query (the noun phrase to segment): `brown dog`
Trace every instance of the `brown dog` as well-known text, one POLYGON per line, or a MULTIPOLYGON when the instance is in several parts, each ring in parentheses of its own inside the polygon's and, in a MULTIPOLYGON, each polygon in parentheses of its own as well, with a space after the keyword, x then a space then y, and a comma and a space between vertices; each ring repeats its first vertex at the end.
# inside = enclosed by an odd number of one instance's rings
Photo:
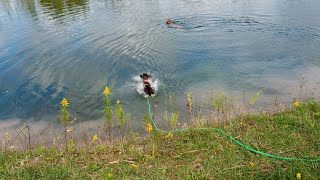
POLYGON ((171 19, 167 19, 166 22, 166 23, 169 27, 176 28, 182 28, 182 26, 175 24, 171 19))

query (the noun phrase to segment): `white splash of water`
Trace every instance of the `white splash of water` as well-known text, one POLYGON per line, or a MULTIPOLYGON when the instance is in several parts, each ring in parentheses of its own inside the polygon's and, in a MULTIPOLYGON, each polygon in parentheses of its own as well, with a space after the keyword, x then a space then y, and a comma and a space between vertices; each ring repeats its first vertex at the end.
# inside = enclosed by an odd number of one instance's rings
MULTIPOLYGON (((132 78, 133 82, 133 86, 139 94, 144 96, 145 98, 149 96, 146 93, 145 95, 144 88, 144 84, 140 76, 138 74, 137 76, 133 76, 132 78)), ((156 96, 156 95, 158 91, 158 89, 160 85, 160 81, 158 79, 154 78, 149 78, 149 82, 152 88, 153 88, 155 93, 151 96, 156 96)))

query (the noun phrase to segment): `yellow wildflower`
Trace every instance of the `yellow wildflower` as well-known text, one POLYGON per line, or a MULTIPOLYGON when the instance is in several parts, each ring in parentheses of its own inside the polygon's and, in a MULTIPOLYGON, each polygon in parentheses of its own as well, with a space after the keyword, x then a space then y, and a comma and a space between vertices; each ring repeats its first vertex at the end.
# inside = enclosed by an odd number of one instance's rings
POLYGON ((68 100, 65 98, 63 98, 61 102, 61 106, 63 107, 67 107, 69 104, 68 100))
POLYGON ((172 137, 172 134, 169 132, 165 137, 166 139, 167 137, 167 139, 172 137))
POLYGON ((98 136, 96 135, 95 134, 92 138, 92 142, 96 142, 94 141, 98 140, 98 136))
POLYGON ((146 126, 146 130, 149 132, 153 131, 153 128, 151 124, 149 123, 147 123, 146 126))
POLYGON ((115 103, 120 104, 120 100, 116 100, 118 101, 115 103))
POLYGON ((296 178, 300 180, 301 178, 301 173, 297 173, 296 176, 296 178))
POLYGON ((252 168, 253 167, 255 166, 254 162, 251 161, 249 164, 252 168))
POLYGON ((299 101, 295 101, 293 104, 294 107, 299 107, 301 103, 299 101))
POLYGON ((111 94, 111 92, 107 86, 106 85, 104 92, 103 93, 105 96, 111 94))
POLYGON ((113 174, 112 173, 108 173, 106 177, 106 179, 113 179, 113 174))
POLYGON ((130 164, 132 167, 137 168, 139 167, 135 164, 130 164))

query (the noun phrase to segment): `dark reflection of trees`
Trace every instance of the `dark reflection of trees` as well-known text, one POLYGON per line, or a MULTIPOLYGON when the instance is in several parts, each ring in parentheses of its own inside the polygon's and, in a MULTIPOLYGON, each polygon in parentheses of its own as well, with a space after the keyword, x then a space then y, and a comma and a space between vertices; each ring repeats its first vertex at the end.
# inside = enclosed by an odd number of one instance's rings
POLYGON ((16 7, 21 8, 22 8, 22 10, 27 12, 31 14, 32 16, 36 16, 36 11, 35 0, 28 0, 18 1, 15 3, 10 3, 10 0, 0 0, 0 11, 4 11, 8 13, 9 16, 15 9, 16 11, 16 7), (13 4, 17 4, 18 6, 13 5, 13 4))
POLYGON ((87 3, 89 2, 86 0, 40 0, 40 3, 42 7, 46 8, 47 11, 50 11, 50 14, 62 16, 69 14, 70 14, 70 11, 75 12, 78 14, 86 11, 88 8, 87 3))
POLYGON ((20 4, 21 2, 21 6, 28 12, 33 16, 36 16, 37 13, 36 12, 35 0, 22 0, 24 1, 19 1, 20 4))

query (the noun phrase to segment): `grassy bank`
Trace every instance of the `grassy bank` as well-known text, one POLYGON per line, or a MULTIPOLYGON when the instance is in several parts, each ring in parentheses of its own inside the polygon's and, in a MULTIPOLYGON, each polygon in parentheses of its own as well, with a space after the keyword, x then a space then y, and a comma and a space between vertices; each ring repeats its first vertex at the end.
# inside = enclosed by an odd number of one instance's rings
MULTIPOLYGON (((142 137, 132 132, 124 142, 111 145, 104 143, 91 142, 84 148, 80 149, 70 145, 68 152, 60 148, 39 146, 29 151, 16 151, 10 150, 2 151, 0 155, 0 179, 73 179, 77 178, 86 179, 299 179, 301 174, 301 179, 320 179, 320 162, 287 161, 265 157, 251 152, 237 145, 225 136, 215 131, 197 130, 181 133, 158 133, 153 130, 148 136, 142 137)), ((268 153, 287 157, 308 158, 312 159, 320 158, 320 103, 311 100, 285 111, 274 114, 255 114, 238 116, 234 119, 225 123, 198 125, 200 127, 215 127, 223 130, 245 144, 255 149, 268 153)))

